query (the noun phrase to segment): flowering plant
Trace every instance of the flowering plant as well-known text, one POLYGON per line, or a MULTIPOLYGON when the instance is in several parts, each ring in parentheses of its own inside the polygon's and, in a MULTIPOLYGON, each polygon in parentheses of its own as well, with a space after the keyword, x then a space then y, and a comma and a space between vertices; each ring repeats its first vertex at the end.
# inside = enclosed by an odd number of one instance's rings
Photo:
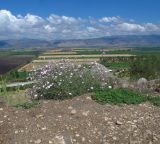
POLYGON ((30 79, 34 80, 35 82, 32 89, 29 90, 29 93, 33 99, 47 98, 48 99, 63 99, 68 98, 86 93, 91 92, 100 87, 101 87, 102 82, 107 84, 107 76, 108 70, 103 66, 102 65, 95 62, 92 63, 87 65, 79 65, 66 60, 61 60, 57 62, 51 62, 42 68, 36 71, 32 74, 30 75, 30 79))

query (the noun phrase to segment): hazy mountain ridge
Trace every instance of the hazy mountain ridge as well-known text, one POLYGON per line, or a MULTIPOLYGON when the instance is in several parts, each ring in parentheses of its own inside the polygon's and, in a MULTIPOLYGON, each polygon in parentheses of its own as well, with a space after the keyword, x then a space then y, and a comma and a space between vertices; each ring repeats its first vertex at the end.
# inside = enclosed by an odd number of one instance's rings
POLYGON ((0 40, 0 48, 47 48, 68 47, 160 47, 160 35, 126 35, 122 36, 114 36, 98 38, 88 39, 62 40, 55 40, 49 41, 45 40, 29 39, 11 40, 0 40))

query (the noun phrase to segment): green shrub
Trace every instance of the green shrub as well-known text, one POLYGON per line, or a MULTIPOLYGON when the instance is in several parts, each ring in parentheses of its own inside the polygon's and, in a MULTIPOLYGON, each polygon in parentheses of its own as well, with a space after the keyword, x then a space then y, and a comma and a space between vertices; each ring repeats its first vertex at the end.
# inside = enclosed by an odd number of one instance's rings
POLYGON ((28 109, 33 108, 38 106, 39 103, 37 101, 33 101, 31 102, 27 102, 20 104, 14 105, 14 107, 28 109))
POLYGON ((146 101, 147 99, 147 97, 142 95, 138 93, 136 93, 126 89, 106 89, 104 90, 96 91, 96 92, 92 94, 92 99, 98 102, 103 104, 107 103, 114 104, 139 104, 146 101))
POLYGON ((158 106, 160 106, 160 97, 150 97, 152 96, 148 97, 148 101, 150 101, 153 105, 158 106))
POLYGON ((115 69, 119 69, 130 68, 130 62, 109 62, 106 60, 102 60, 104 61, 99 62, 108 68, 115 69))
POLYGON ((159 77, 160 73, 160 57, 155 55, 150 56, 150 55, 148 56, 143 56, 137 57, 135 61, 132 62, 130 70, 130 77, 133 79, 138 79, 142 77, 146 78, 147 79, 154 79, 159 77))
POLYGON ((106 103, 118 105, 125 104, 129 105, 130 104, 139 104, 147 101, 151 103, 156 106, 160 106, 160 97, 148 96, 141 94, 137 92, 134 92, 130 90, 126 89, 106 89, 102 90, 103 89, 99 90, 92 94, 92 99, 99 103, 103 104, 107 104, 106 103))
POLYGON ((42 98, 47 99, 62 99, 71 98, 75 96, 84 94, 89 92, 93 92, 96 89, 100 87, 102 83, 108 84, 110 83, 106 81, 110 79, 107 77, 108 71, 104 66, 95 62, 89 65, 78 65, 73 63, 69 61, 62 61, 64 60, 57 62, 53 62, 47 65, 40 70, 35 72, 31 78, 29 78, 36 81, 36 83, 34 83, 33 88, 28 91, 30 96, 34 99, 38 99, 42 98))
POLYGON ((51 87, 48 91, 44 92, 43 97, 47 99, 64 99, 71 98, 75 96, 81 95, 85 93, 87 93, 93 91, 93 89, 98 89, 96 88, 100 87, 100 83, 94 79, 93 78, 90 74, 86 72, 86 73, 81 76, 83 77, 81 77, 78 75, 74 75, 71 77, 70 78, 69 74, 61 75, 61 79, 63 79, 63 83, 62 81, 61 85, 57 85, 56 87, 52 88, 51 87))

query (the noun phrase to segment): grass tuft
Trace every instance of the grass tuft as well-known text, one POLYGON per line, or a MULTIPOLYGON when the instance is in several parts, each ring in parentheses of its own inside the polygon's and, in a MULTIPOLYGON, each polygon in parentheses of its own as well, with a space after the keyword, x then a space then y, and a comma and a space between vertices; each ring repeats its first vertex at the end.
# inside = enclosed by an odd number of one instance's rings
POLYGON ((39 104, 39 102, 35 101, 30 101, 32 102, 27 102, 15 105, 14 106, 14 107, 27 109, 34 108, 38 106, 39 104))
POLYGON ((127 89, 107 89, 103 90, 97 91, 96 92, 92 94, 92 99, 99 103, 104 104, 108 103, 111 104, 118 105, 125 104, 129 105, 130 104, 138 104, 143 103, 147 101, 151 102, 152 104, 156 106, 160 106, 160 97, 156 97, 146 96, 139 93, 137 93, 127 89))

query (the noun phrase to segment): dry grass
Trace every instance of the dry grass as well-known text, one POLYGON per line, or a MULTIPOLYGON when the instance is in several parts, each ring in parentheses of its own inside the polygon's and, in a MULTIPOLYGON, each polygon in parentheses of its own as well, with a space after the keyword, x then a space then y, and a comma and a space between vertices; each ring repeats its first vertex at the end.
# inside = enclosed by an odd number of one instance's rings
POLYGON ((32 61, 32 62, 22 67, 18 70, 20 72, 25 71, 29 72, 34 70, 32 69, 37 69, 41 68, 48 63, 47 61, 43 61, 39 62, 38 61, 36 62, 32 61))
POLYGON ((52 52, 54 51, 51 51, 43 53, 45 55, 64 55, 77 54, 76 52, 59 52, 61 51, 57 52, 59 51, 55 52, 57 51, 52 52))
MULTIPOLYGON (((99 55, 101 54, 95 55, 97 54, 91 55, 76 55, 77 52, 75 51, 84 51, 83 49, 79 49, 69 52, 63 52, 62 49, 58 49, 56 50, 51 50, 46 52, 42 55, 38 57, 38 60, 34 60, 30 63, 22 67, 18 70, 19 72, 24 71, 32 71, 34 69, 38 69, 42 67, 48 63, 48 62, 52 61, 56 62, 54 61, 59 61, 61 59, 68 59, 72 62, 74 63, 74 62, 78 64, 84 64, 89 63, 95 61, 99 61, 101 56, 106 57, 129 57, 134 55, 126 54, 111 54, 99 55)), ((95 51, 95 49, 87 49, 87 51, 95 51)))
POLYGON ((134 55, 126 54, 106 54, 104 55, 58 55, 44 56, 40 56, 37 58, 42 59, 47 59, 45 58, 49 59, 50 57, 50 59, 55 58, 81 58, 85 57, 83 58, 90 57, 98 58, 103 56, 104 57, 129 57, 134 55))
POLYGON ((27 103, 32 101, 29 99, 29 96, 27 96, 24 90, 19 90, 21 91, 16 91, 8 92, 2 95, 4 101, 7 106, 14 106, 18 104, 22 104, 27 103))
MULTIPOLYGON (((17 71, 21 72, 24 71, 28 71, 29 72, 33 70, 34 69, 32 68, 37 69, 41 68, 48 63, 53 61, 53 62, 57 61, 58 63, 59 59, 54 59, 56 60, 35 60, 28 64, 22 67, 17 71)), ((81 64, 85 64, 96 61, 99 61, 99 58, 93 58, 87 59, 89 58, 86 58, 82 59, 69 59, 69 61, 74 63, 81 64)))

